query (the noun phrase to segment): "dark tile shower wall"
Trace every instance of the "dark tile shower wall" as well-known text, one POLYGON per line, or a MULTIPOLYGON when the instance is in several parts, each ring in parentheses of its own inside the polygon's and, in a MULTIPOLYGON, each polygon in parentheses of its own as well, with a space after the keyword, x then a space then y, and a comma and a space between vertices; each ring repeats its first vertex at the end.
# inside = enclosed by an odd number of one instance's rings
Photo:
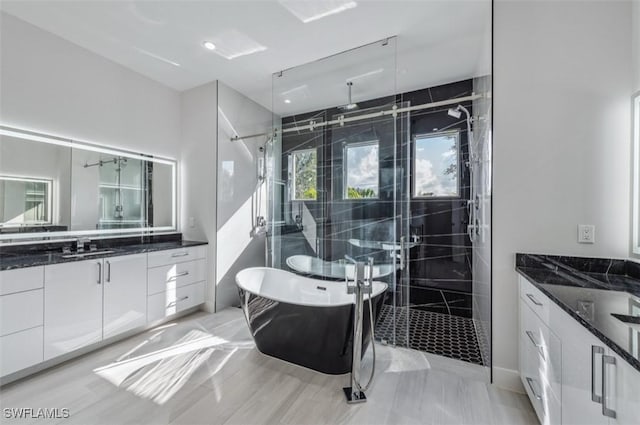
MULTIPOLYGON (((466 234, 468 216, 466 204, 469 197, 469 173, 465 164, 468 157, 466 122, 463 115, 459 120, 447 115, 448 107, 412 112, 408 120, 396 120, 396 128, 392 117, 369 120, 355 124, 322 128, 312 132, 286 133, 282 135, 282 180, 288 180, 288 156, 292 151, 318 147, 317 201, 290 201, 291 213, 287 220, 288 225, 295 224, 295 218, 304 206, 313 217, 319 240, 316 247, 295 231, 282 236, 282 259, 295 254, 317 255, 326 260, 339 260, 346 254, 363 258, 373 256, 377 262, 388 261, 389 252, 355 249, 346 242, 349 238, 392 241, 400 233, 400 227, 394 229, 393 213, 400 214, 395 197, 396 190, 407 191, 412 189, 402 186, 394 186, 394 176, 397 184, 404 185, 409 168, 404 152, 413 153, 411 144, 416 136, 456 129, 460 131, 460 198, 410 199, 411 234, 419 235, 420 243, 409 251, 409 278, 401 279, 396 290, 396 305, 411 305, 420 310, 468 317, 472 316, 471 287, 471 244, 466 234), (349 142, 379 140, 379 199, 359 200, 342 200, 342 166, 343 142, 348 138, 349 142), (399 145, 394 145, 394 131, 399 145)), ((386 108, 405 101, 412 106, 471 95, 473 88, 472 79, 390 97, 359 103, 359 110, 380 107, 386 108)), ((310 118, 320 122, 346 113, 337 107, 324 110, 282 118, 283 128, 291 127, 310 118)), ((471 102, 463 105, 471 110, 471 102)))
MULTIPOLYGON (((410 305, 426 311, 440 312, 468 318, 472 317, 472 246, 466 232, 468 222, 467 201, 470 196, 468 167, 465 165, 468 159, 468 146, 467 127, 464 114, 458 120, 448 115, 449 106, 437 109, 431 109, 412 113, 410 117, 410 140, 414 141, 416 136, 437 133, 450 130, 458 130, 460 134, 460 162, 458 167, 460 183, 460 198, 411 199, 410 203, 412 232, 420 236, 420 245, 410 250, 410 272, 409 287, 410 305)), ((472 95, 473 89, 472 79, 403 94, 400 99, 413 105, 442 101, 472 95)), ((463 104, 472 114, 472 106, 469 102, 463 104)))

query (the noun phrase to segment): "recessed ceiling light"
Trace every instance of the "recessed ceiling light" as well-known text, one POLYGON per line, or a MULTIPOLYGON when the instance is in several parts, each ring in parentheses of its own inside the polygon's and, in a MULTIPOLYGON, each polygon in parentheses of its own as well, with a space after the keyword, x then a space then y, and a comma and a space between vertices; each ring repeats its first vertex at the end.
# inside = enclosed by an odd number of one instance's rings
POLYGON ((291 100, 289 99, 284 99, 284 103, 289 104, 291 103, 291 100))
POLYGON ((336 0, 314 1, 284 0, 280 0, 279 3, 304 23, 307 23, 324 18, 331 15, 343 12, 350 9, 357 7, 357 2, 355 1, 336 0))
POLYGON ((267 48, 257 42, 247 35, 237 30, 233 29, 222 32, 209 40, 207 40, 215 46, 214 53, 218 54, 226 59, 231 60, 243 56, 249 55, 266 50, 267 48))
POLYGON ((205 41, 202 43, 203 47, 204 47, 209 50, 213 50, 217 47, 216 46, 213 42, 209 41, 205 41))

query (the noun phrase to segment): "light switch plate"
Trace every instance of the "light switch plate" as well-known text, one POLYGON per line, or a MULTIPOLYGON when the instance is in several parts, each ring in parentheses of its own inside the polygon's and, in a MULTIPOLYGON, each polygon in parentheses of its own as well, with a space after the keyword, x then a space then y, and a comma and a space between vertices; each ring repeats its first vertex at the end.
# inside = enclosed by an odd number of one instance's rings
POLYGON ((595 243, 595 225, 590 225, 578 224, 578 243, 585 244, 591 244, 595 243))

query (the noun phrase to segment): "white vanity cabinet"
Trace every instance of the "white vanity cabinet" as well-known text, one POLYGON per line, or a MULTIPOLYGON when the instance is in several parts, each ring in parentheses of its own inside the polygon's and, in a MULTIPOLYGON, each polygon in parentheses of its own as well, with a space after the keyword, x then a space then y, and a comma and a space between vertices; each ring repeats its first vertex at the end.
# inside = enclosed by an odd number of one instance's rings
POLYGON ((107 339, 146 324, 147 306, 147 254, 132 255, 104 258, 103 263, 103 294, 104 298, 103 321, 103 338, 107 339))
POLYGON ((147 282, 147 254, 137 254, 58 264, 45 267, 45 295, 44 358, 47 360, 99 341, 110 338, 146 324, 147 282))
POLYGON ((520 374, 528 394, 542 424, 609 425, 640 425, 640 373, 623 358, 617 354, 581 324, 536 288, 524 277, 520 275, 520 374), (531 390, 526 377, 540 380, 531 390), (549 353, 545 356, 539 355, 536 361, 535 351, 549 353), (533 328, 533 340, 528 333, 533 328))
POLYGON ((172 250, 150 253, 148 261, 149 268, 147 273, 148 295, 148 306, 147 319, 148 323, 153 323, 205 302, 206 260, 206 246, 196 246, 172 250))
POLYGON ((50 359, 102 340, 103 267, 103 259, 96 259, 51 265, 45 267, 44 318, 44 360, 50 359))
POLYGON ((4 376, 39 363, 43 361, 43 323, 44 319, 43 302, 43 267, 32 267, 0 272, 0 376, 4 376))
POLYGON ((66 262, 55 264, 0 271, 0 376, 4 383, 21 377, 33 366, 53 365, 72 356, 75 351, 104 341, 103 345, 138 330, 158 324, 168 318, 204 303, 206 286, 206 245, 195 245, 177 249, 66 262))

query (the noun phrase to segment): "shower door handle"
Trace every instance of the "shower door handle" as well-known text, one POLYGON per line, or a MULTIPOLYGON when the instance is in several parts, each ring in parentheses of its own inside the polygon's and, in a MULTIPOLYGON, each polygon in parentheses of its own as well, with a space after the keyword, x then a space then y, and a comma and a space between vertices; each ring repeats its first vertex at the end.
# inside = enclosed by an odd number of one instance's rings
POLYGON ((404 270, 405 268, 405 237, 401 235, 400 240, 400 253, 399 257, 400 261, 400 270, 404 270))

